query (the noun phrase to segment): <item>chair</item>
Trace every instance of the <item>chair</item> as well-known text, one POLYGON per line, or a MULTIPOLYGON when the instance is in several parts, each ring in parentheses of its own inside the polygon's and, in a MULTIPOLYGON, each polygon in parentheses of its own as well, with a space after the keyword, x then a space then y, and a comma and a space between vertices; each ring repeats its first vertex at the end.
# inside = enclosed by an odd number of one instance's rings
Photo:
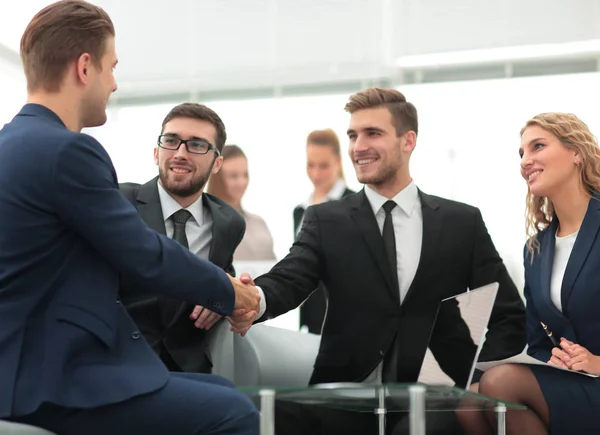
POLYGON ((0 420, 0 435, 56 435, 46 430, 27 425, 15 423, 0 420))
POLYGON ((209 340, 209 347, 213 364, 213 373, 225 377, 239 386, 307 386, 309 381, 320 343, 320 336, 315 334, 303 333, 260 324, 254 325, 244 337, 230 331, 228 322, 220 322, 211 333, 209 340))

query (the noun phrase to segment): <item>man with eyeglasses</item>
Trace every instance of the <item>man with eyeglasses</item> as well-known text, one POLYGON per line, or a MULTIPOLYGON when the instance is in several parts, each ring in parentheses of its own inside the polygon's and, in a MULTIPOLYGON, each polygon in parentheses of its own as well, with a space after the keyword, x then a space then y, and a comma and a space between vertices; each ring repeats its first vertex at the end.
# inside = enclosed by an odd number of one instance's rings
MULTIPOLYGON (((124 183, 120 185, 121 191, 137 209, 143 219, 151 228, 180 242, 201 258, 207 259, 234 276, 232 263, 234 251, 242 239, 245 231, 245 221, 234 209, 221 200, 203 191, 211 173, 215 173, 222 167, 223 159, 220 154, 226 140, 225 126, 219 116, 211 109, 201 104, 185 103, 173 108, 164 119, 154 152, 154 160, 159 170, 159 176, 144 184, 124 183)), ((156 295, 135 286, 122 283, 120 294, 122 301, 141 331, 170 371, 210 373, 212 367, 206 339, 207 331, 222 317, 206 308, 156 295)))

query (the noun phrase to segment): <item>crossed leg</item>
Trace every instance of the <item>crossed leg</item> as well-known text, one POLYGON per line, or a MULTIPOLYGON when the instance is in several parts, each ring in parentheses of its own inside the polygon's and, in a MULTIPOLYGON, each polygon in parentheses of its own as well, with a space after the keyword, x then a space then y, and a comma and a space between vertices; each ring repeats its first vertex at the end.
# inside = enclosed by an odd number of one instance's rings
MULTIPOLYGON (((523 365, 507 364, 492 368, 483 375, 479 384, 474 384, 472 390, 489 397, 508 402, 525 405, 529 408, 524 411, 508 411, 506 417, 506 426, 508 434, 548 435, 550 418, 548 406, 536 378, 530 369, 523 365)), ((473 411, 468 411, 470 406, 468 398, 457 412, 457 417, 463 429, 467 435, 494 435, 495 416, 492 409, 481 412, 473 411)))

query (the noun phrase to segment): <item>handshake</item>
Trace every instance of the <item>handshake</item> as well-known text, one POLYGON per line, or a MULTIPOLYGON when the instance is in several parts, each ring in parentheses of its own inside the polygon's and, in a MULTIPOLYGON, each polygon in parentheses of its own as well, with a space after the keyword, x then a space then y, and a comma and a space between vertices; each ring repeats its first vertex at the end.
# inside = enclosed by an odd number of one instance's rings
MULTIPOLYGON (((235 302, 233 314, 227 318, 231 326, 230 329, 244 336, 250 328, 258 316, 260 309, 260 296, 258 290, 255 286, 253 280, 248 273, 242 273, 239 279, 233 277, 228 275, 234 289, 235 295, 235 302)), ((198 328, 208 330, 224 316, 218 314, 198 305, 194 309, 190 315, 190 319, 194 321, 194 325, 198 328)))

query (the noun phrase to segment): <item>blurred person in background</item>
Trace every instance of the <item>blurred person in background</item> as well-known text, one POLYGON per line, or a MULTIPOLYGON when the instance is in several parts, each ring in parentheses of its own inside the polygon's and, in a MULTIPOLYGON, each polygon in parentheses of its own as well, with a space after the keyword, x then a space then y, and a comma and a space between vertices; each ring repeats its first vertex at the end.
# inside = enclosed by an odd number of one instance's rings
POLYGON ((219 172, 212 174, 208 185, 207 192, 223 200, 240 213, 246 221, 246 230, 245 235, 234 254, 234 261, 263 261, 276 260, 273 238, 263 218, 258 215, 248 212, 242 208, 242 199, 247 189, 249 182, 248 160, 241 148, 235 145, 226 145, 222 151, 223 164, 219 172))
MULTIPOLYGON (((354 192, 346 187, 342 164, 339 138, 332 129, 312 131, 307 138, 306 150, 307 156, 307 174, 314 188, 308 199, 293 210, 294 229, 294 240, 300 229, 306 209, 312 205, 341 198, 354 192)), ((300 308, 300 327, 312 333, 320 334, 327 308, 327 294, 322 282, 318 288, 303 304, 300 308)))
MULTIPOLYGON (((135 206, 143 220, 154 230, 176 240, 197 256, 210 261, 231 275, 235 275, 233 264, 233 254, 244 235, 245 223, 241 216, 230 206, 218 198, 203 192, 210 174, 220 170, 223 159, 220 154, 226 140, 225 126, 218 114, 204 104, 185 103, 174 106, 164 118, 154 151, 154 160, 160 175, 142 185, 135 183, 120 183, 120 191, 135 206)), ((207 308, 164 296, 159 296, 140 285, 121 285, 120 296, 123 304, 145 337, 170 371, 208 373, 213 371, 207 338, 208 330, 223 317, 207 308)))

